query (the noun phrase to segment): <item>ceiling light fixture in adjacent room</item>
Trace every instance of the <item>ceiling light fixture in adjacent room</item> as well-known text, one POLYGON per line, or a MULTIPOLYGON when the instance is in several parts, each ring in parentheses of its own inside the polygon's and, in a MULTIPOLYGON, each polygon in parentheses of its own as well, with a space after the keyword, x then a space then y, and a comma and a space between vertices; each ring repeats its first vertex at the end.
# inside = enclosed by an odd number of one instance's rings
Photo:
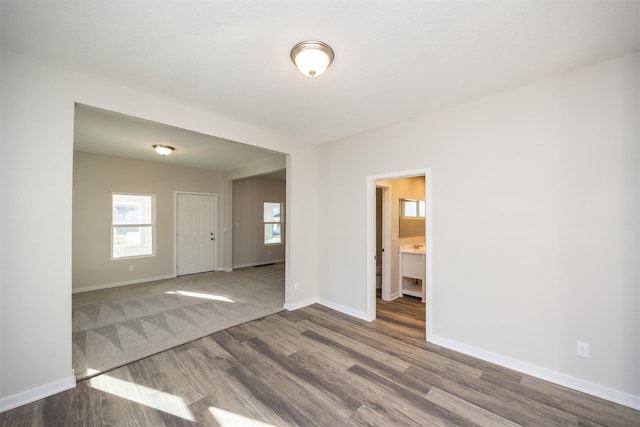
POLYGON ((304 75, 311 77, 316 77, 322 74, 332 62, 334 58, 334 52, 328 44, 320 41, 304 41, 295 45, 292 49, 290 55, 292 61, 304 75))
POLYGON ((154 144, 156 145, 153 145, 154 150, 160 155, 163 156, 167 156, 171 154, 175 149, 174 147, 162 145, 154 144))

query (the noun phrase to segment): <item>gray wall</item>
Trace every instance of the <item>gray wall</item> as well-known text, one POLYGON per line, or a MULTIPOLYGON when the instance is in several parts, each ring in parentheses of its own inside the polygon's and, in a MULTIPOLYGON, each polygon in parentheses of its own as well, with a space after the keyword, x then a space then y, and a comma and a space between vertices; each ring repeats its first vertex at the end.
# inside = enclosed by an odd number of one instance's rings
MULTIPOLYGON (((275 180, 262 178, 248 178, 233 181, 233 268, 263 264, 285 260, 285 243, 278 245, 264 245, 263 216, 263 202, 286 202, 286 181, 275 180)), ((283 223, 282 230, 286 229, 283 223)))
MULTIPOLYGON (((75 152, 73 170, 73 239, 72 280, 74 292, 86 288, 141 282, 175 275, 175 244, 174 211, 176 191, 218 194, 218 235, 221 236, 221 207, 224 203, 222 172, 193 168, 79 152, 75 152), (110 260, 111 192, 156 194, 156 256, 150 257, 110 260), (129 266, 133 266, 134 271, 129 271, 129 266)), ((220 250, 222 245, 218 244, 218 261, 221 257, 220 250)))

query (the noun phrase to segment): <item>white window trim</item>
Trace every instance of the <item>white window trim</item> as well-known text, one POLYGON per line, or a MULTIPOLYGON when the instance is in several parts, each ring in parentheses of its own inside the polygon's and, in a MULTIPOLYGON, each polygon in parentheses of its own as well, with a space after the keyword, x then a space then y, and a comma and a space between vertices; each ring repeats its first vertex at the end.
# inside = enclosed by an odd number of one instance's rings
POLYGON ((284 245, 285 240, 284 235, 284 202, 274 202, 264 201, 262 205, 262 210, 263 226, 262 224, 263 239, 262 239, 264 246, 273 246, 284 245), (267 203, 276 204, 280 204, 280 221, 264 221, 264 205, 267 203), (272 225, 275 224, 280 224, 280 242, 266 243, 265 228, 266 225, 272 225))
POLYGON ((110 219, 109 234, 110 256, 110 261, 129 260, 139 258, 148 258, 156 256, 156 194, 148 193, 137 193, 112 191, 110 199, 110 219), (113 240, 113 231, 114 227, 151 227, 152 239, 152 254, 115 257, 113 251, 114 247, 113 240), (113 199, 114 195, 133 196, 147 196, 151 197, 151 223, 121 224, 113 224, 113 199))
POLYGON ((424 220, 426 215, 420 215, 420 204, 422 204, 424 210, 425 208, 425 201, 414 199, 403 198, 402 201, 400 216, 403 219, 413 220, 414 219, 420 220, 424 220), (404 202, 415 202, 416 216, 405 216, 405 209, 404 202))

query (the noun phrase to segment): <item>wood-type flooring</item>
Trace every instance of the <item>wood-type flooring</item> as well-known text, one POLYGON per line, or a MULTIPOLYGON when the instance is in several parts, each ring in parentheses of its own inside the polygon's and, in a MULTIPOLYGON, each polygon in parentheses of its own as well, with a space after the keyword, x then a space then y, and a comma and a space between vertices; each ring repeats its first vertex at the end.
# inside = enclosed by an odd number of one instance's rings
POLYGON ((319 305, 272 315, 231 328, 133 363, 79 383, 76 388, 0 414, 1 426, 263 426, 267 425, 284 426, 401 426, 477 426, 524 425, 539 426, 640 426, 640 412, 562 387, 427 343, 424 338, 424 305, 409 296, 389 303, 378 300, 377 320, 370 323, 353 318, 319 305))

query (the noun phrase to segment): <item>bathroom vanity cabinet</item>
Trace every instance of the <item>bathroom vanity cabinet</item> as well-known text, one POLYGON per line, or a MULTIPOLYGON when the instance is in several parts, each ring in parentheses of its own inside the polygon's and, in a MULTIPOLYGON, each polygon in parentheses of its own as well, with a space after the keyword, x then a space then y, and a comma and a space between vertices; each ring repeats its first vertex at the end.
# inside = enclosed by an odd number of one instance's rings
POLYGON ((424 303, 425 297, 426 252, 424 248, 416 248, 410 246, 400 248, 399 259, 399 276, 402 294, 421 298, 424 303))

